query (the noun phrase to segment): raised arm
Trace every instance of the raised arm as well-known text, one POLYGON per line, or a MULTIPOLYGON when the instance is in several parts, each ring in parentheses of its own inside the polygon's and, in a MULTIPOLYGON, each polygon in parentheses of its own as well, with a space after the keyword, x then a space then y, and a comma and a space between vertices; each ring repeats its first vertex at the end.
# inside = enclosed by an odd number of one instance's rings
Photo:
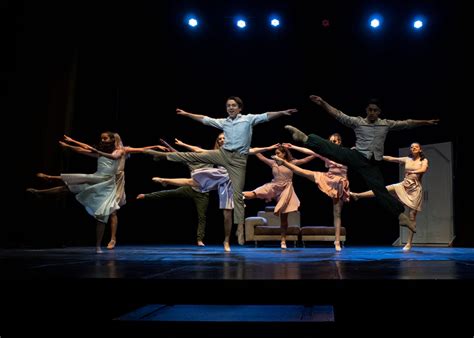
POLYGON ((289 115, 293 114, 293 113, 297 112, 297 109, 290 109, 286 110, 273 112, 267 112, 268 119, 271 120, 275 119, 282 116, 289 115))
POLYGON ((255 155, 256 157, 267 165, 271 167, 274 165, 275 161, 270 159, 266 157, 260 153, 256 153, 255 155))
POLYGON ((177 108, 176 111, 177 115, 185 116, 202 123, 204 118, 206 117, 205 115, 193 114, 185 111, 181 109, 177 108))
POLYGON ((202 152, 206 151, 206 150, 197 146, 190 145, 183 142, 176 138, 175 139, 175 144, 183 147, 193 152, 202 152))
POLYGON ((336 117, 340 114, 340 110, 337 109, 329 104, 320 97, 315 95, 311 95, 310 98, 310 100, 320 106, 330 114, 331 116, 336 117))

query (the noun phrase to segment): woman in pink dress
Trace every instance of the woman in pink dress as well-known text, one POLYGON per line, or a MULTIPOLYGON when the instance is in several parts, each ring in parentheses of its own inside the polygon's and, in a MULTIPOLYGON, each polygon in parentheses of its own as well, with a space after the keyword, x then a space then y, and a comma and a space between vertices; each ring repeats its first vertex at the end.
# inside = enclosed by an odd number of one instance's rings
MULTIPOLYGON (((326 172, 313 171, 300 168, 290 161, 278 160, 283 165, 298 175, 305 177, 317 184, 318 188, 327 195, 333 199, 333 219, 335 230, 335 239, 334 243, 336 251, 341 251, 340 239, 341 219, 341 214, 343 203, 350 200, 349 182, 347 178, 347 167, 330 160, 316 153, 309 149, 295 146, 291 144, 283 144, 288 148, 297 150, 303 153, 317 157, 324 161, 328 171, 326 172)), ((338 133, 335 133, 330 136, 329 141, 340 146, 343 140, 338 133)))
MULTIPOLYGON (((416 218, 417 212, 421 211, 422 199, 423 194, 421 182, 422 176, 428 169, 428 160, 424 155, 420 143, 412 143, 410 147, 410 155, 407 157, 400 157, 382 156, 385 161, 398 163, 404 165, 405 172, 405 176, 402 182, 387 186, 387 190, 393 194, 407 207, 409 208, 409 218, 413 221, 416 227, 416 218)), ((367 198, 374 197, 373 191, 367 191, 362 193, 351 193, 351 197, 355 200, 362 198, 367 198)), ((403 249, 405 251, 409 251, 412 246, 412 242, 414 233, 410 230, 407 242, 403 249)))
MULTIPOLYGON (((267 201, 276 200, 277 202, 273 213, 280 216, 281 240, 281 248, 286 250, 286 234, 288 226, 288 214, 298 210, 300 202, 294 190, 292 181, 293 173, 291 170, 280 164, 274 159, 270 159, 259 153, 255 155, 263 162, 272 168, 273 178, 271 182, 259 187, 252 191, 243 191, 244 199, 263 199, 267 201)), ((281 145, 277 145, 274 158, 282 159, 294 165, 300 165, 308 162, 316 157, 312 154, 302 159, 294 159, 289 149, 281 145)))

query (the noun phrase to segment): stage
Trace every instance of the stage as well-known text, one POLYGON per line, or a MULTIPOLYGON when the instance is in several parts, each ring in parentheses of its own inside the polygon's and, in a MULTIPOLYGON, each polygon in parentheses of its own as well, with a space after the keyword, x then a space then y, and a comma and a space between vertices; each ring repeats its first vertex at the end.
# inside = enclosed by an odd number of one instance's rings
POLYGON ((375 323, 392 326, 394 330, 403 330, 407 321, 412 322, 427 330, 456 324, 459 329, 469 332, 473 329, 469 322, 470 314, 462 308, 473 303, 474 248, 449 248, 415 247, 409 252, 403 252, 401 247, 345 247, 338 253, 331 247, 320 246, 289 248, 283 252, 279 247, 266 245, 259 247, 233 245, 231 253, 225 253, 220 245, 201 247, 186 245, 118 246, 113 250, 96 255, 94 247, 78 247, 43 249, 4 249, 0 251, 3 290, 6 295, 3 305, 2 322, 7 325, 14 323, 42 323, 47 326, 44 333, 54 333, 55 323, 59 320, 74 324, 97 324, 112 330, 132 330, 136 332, 163 332, 167 337, 198 329, 203 336, 220 336, 219 329, 231 329, 225 336, 247 336, 246 332, 253 331, 248 336, 279 336, 290 332, 303 334, 317 330, 360 330, 375 323), (267 319, 250 321, 243 313, 234 320, 209 318, 204 326, 202 319, 208 309, 215 305, 238 306, 274 306, 333 307, 334 318, 321 322, 280 321, 278 325, 267 319), (173 322, 157 322, 135 317, 134 321, 124 320, 128 314, 144 307, 158 304, 177 305, 203 312, 199 321, 177 319, 173 322))

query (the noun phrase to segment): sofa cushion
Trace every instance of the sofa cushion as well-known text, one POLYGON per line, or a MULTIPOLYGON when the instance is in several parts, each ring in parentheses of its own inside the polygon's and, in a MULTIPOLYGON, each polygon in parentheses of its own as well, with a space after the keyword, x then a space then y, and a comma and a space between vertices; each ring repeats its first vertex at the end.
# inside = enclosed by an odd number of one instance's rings
MULTIPOLYGON (((335 235, 335 227, 317 226, 303 226, 305 227, 301 227, 301 235, 304 236, 306 235, 311 236, 328 236, 335 235)), ((346 231, 345 227, 341 227, 341 235, 344 236, 346 235, 346 231)))
MULTIPOLYGON (((254 235, 273 235, 277 236, 281 235, 281 230, 280 226, 272 226, 256 225, 254 229, 254 235)), ((298 226, 289 226, 287 230, 287 235, 299 235, 300 231, 300 227, 298 226)))

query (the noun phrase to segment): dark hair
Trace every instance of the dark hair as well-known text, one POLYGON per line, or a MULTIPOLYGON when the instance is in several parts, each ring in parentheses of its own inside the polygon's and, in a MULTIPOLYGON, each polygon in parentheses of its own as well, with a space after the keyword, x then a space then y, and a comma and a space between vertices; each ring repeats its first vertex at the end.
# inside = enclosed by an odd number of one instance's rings
POLYGON ((372 104, 377 105, 377 106, 379 109, 383 108, 381 106, 380 100, 377 98, 370 98, 368 101, 368 105, 372 104))
POLYGON ((234 100, 238 105, 240 109, 243 109, 244 104, 243 103, 242 99, 240 97, 234 96, 230 96, 226 101, 226 102, 230 100, 234 100))
MULTIPOLYGON (((421 144, 418 142, 413 142, 410 144, 418 144, 420 147, 420 151, 419 155, 420 161, 424 160, 426 157, 422 150, 421 144)), ((408 157, 412 158, 412 155, 410 151, 410 155, 409 153, 408 157)))
POLYGON ((276 149, 285 154, 285 160, 289 162, 293 160, 295 158, 292 155, 292 154, 289 149, 281 145, 276 149))
POLYGON ((101 133, 101 135, 106 133, 109 137, 111 141, 109 142, 104 142, 101 140, 99 144, 95 146, 95 148, 103 152, 107 153, 111 153, 116 149, 115 140, 115 133, 108 131, 106 131, 101 133))

